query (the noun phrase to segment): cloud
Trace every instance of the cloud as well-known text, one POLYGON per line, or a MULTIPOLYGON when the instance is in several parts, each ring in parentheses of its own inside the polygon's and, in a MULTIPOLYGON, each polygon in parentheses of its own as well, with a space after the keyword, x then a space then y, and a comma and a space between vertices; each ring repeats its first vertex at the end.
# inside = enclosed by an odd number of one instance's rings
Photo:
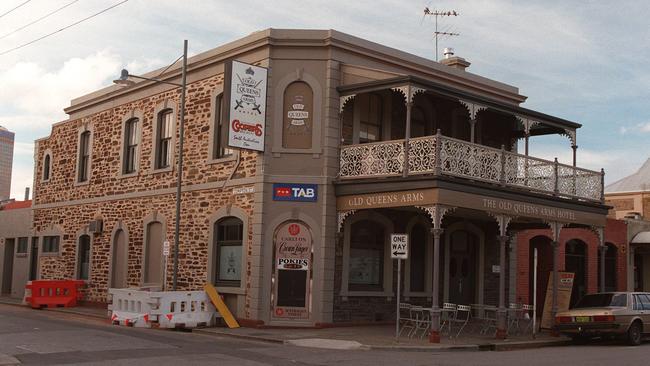
POLYGON ((74 57, 64 62, 58 69, 48 70, 49 65, 36 62, 19 62, 11 67, 0 72, 0 110, 2 119, 15 115, 21 115, 27 113, 34 115, 49 116, 48 121, 38 120, 31 121, 30 125, 35 126, 41 123, 52 124, 52 118, 64 118, 63 108, 69 105, 71 99, 95 90, 106 84, 106 80, 112 75, 116 75, 120 68, 121 62, 118 56, 108 51, 103 50, 83 58, 74 57), (7 109, 13 113, 6 112, 7 109))
POLYGON ((644 123, 639 123, 632 126, 623 126, 619 127, 619 133, 622 135, 628 134, 626 133, 631 132, 649 133, 650 131, 650 122, 646 122, 644 123))

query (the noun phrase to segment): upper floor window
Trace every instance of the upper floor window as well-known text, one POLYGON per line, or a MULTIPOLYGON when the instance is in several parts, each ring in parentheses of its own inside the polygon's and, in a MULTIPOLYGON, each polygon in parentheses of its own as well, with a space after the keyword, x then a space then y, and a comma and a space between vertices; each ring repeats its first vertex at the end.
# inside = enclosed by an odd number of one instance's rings
POLYGON ((90 138, 91 134, 90 131, 85 131, 80 135, 79 150, 79 157, 78 178, 78 182, 84 182, 88 181, 89 176, 90 162, 90 138))
POLYGON ((359 134, 359 142, 362 143, 373 142, 381 140, 382 108, 381 96, 374 94, 362 94, 358 96, 360 105, 359 134))
POLYGON ((22 237, 18 238, 18 245, 16 251, 16 253, 21 254, 27 253, 28 251, 28 238, 26 237, 22 237))
POLYGON ((134 173, 137 168, 137 163, 138 157, 137 151, 139 139, 138 138, 138 134, 139 118, 132 118, 126 122, 125 127, 125 135, 123 160, 123 174, 127 174, 134 173))
POLYGON ((46 154, 43 161, 43 169, 42 180, 45 181, 49 180, 50 178, 51 163, 51 159, 50 154, 46 154))
POLYGON ((158 132, 156 142, 156 158, 155 169, 161 169, 170 167, 172 158, 171 156, 172 150, 173 118, 173 112, 171 109, 167 109, 159 113, 158 118, 158 132))
POLYGON ((212 155, 213 159, 223 158, 233 154, 233 150, 228 147, 228 124, 225 120, 224 115, 224 105, 223 94, 219 94, 216 98, 215 103, 214 127, 213 128, 214 133, 213 137, 214 141, 212 155))

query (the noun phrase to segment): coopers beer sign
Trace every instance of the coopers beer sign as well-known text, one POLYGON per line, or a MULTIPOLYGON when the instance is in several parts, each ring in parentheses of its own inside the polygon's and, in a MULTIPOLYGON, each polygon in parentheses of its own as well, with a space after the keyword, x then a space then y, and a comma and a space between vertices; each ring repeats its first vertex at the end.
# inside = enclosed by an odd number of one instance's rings
POLYGON ((233 60, 230 79, 229 139, 229 146, 259 151, 264 151, 264 141, 266 106, 267 74, 267 69, 247 64, 233 60))

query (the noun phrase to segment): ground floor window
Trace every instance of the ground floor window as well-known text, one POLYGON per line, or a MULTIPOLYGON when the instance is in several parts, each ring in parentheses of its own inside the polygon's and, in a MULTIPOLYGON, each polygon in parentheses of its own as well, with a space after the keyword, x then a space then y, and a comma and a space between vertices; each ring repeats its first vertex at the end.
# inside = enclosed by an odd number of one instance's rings
POLYGON ((28 238, 26 237, 21 237, 19 238, 18 239, 18 245, 16 251, 17 254, 24 254, 28 252, 28 238))
POLYGON ((349 275, 348 282, 350 291, 383 291, 383 278, 385 238, 384 227, 379 223, 369 220, 361 220, 351 225, 349 265, 349 275))
POLYGON ((90 253, 91 241, 89 235, 83 235, 79 237, 78 250, 78 262, 77 275, 78 279, 83 280, 89 280, 90 260, 90 253))
POLYGON ((214 227, 216 242, 216 262, 218 266, 215 277, 215 283, 220 286, 228 286, 239 287, 241 280, 242 247, 243 237, 243 222, 239 218, 233 217, 227 217, 216 222, 214 227))
POLYGON ((59 251, 59 240, 60 240, 59 236, 45 236, 44 238, 43 236, 42 252, 45 253, 58 253, 59 251))

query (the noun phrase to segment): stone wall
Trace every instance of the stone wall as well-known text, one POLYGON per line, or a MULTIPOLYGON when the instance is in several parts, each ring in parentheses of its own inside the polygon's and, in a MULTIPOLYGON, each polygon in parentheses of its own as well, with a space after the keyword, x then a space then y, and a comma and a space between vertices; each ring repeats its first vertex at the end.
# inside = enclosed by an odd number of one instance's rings
MULTIPOLYGON (((128 284, 135 287, 141 285, 143 254, 144 218, 154 213, 166 224, 165 238, 173 243, 175 202, 176 170, 153 171, 151 161, 154 148, 153 130, 157 119, 156 108, 165 102, 178 103, 179 92, 172 90, 112 107, 86 117, 55 124, 49 137, 38 141, 36 154, 37 162, 37 175, 35 191, 34 228, 37 235, 58 230, 62 232, 59 256, 40 256, 40 279, 72 278, 75 274, 77 234, 86 229, 90 220, 103 219, 104 229, 101 234, 92 234, 91 271, 86 300, 102 302, 106 300, 109 274, 112 233, 119 222, 128 229, 128 284), (121 171, 122 124, 135 111, 142 112, 139 169, 133 176, 123 177, 121 171), (91 174, 88 184, 76 185, 78 130, 85 125, 92 130, 91 174), (50 181, 42 182, 43 157, 47 150, 53 155, 50 181)), ((217 210, 230 205, 239 207, 251 217, 254 206, 253 193, 233 195, 233 186, 238 184, 250 186, 256 174, 258 153, 242 150, 239 160, 234 158, 219 162, 210 162, 211 125, 215 118, 211 114, 214 90, 223 84, 223 74, 191 83, 188 87, 185 127, 183 184, 178 289, 200 289, 207 280, 209 239, 211 227, 209 217, 217 210)), ((249 288, 251 265, 250 259, 242 269, 245 288, 249 288)), ((248 237, 246 253, 252 253, 252 219, 244 232, 248 237)), ((250 296, 247 291, 245 312, 239 316, 249 318, 250 296)), ((167 271, 167 284, 171 283, 172 261, 170 256, 167 271)), ((178 151, 178 123, 176 123, 176 147, 174 151, 178 151)), ((176 153, 172 165, 176 164, 176 153)))

